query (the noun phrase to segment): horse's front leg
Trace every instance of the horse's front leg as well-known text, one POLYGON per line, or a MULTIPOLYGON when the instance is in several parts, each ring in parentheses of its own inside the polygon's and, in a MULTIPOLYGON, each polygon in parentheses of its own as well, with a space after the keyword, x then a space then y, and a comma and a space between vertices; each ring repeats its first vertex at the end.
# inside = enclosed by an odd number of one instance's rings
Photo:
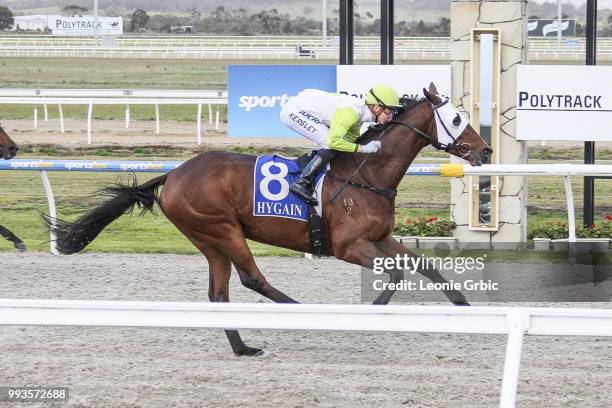
MULTIPOLYGON (((359 265, 369 269, 374 269, 374 259, 389 256, 382 249, 378 247, 378 243, 373 243, 365 239, 359 239, 344 250, 336 254, 337 257, 347 262, 359 265)), ((387 285, 374 302, 374 304, 387 304, 395 292, 395 285, 391 285, 387 285), (394 288, 389 290, 389 286, 394 288)), ((389 282, 397 284, 404 278, 402 269, 385 269, 385 272, 389 274, 390 278, 389 282)))
MULTIPOLYGON (((420 257, 418 255, 408 250, 401 244, 391 237, 388 237, 380 241, 374 243, 375 247, 382 252, 388 257, 394 257, 397 255, 407 255, 411 258, 416 259, 420 257)), ((421 266, 415 271, 426 277, 435 283, 447 283, 447 280, 441 275, 437 269, 430 267, 425 267, 421 266)), ((443 290, 443 292, 452 303, 456 305, 469 305, 464 295, 459 290, 443 290)), ((390 299, 394 292, 393 290, 390 294, 384 292, 376 299, 375 304, 379 303, 379 299, 385 305, 390 299)), ((391 278, 394 283, 395 282, 394 277, 395 271, 391 271, 391 278)), ((403 278, 403 271, 399 271, 401 276, 397 282, 403 278)), ((424 265, 424 262, 416 263, 413 264, 424 265)))

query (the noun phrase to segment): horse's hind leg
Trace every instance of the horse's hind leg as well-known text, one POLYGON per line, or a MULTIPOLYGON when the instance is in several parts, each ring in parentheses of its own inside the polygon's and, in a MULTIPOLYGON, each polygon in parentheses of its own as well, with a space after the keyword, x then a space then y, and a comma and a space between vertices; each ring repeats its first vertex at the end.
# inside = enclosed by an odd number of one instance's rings
MULTIPOLYGON (((201 250, 207 258, 210 270, 209 275, 209 298, 211 302, 229 302, 229 283, 231 272, 231 264, 229 258, 210 246, 201 250)), ((239 356, 255 356, 263 354, 263 350, 245 345, 240 336, 238 330, 224 330, 234 353, 239 356)))
POLYGON ((241 281, 244 286, 268 298, 277 303, 299 303, 271 285, 270 285, 257 266, 250 250, 244 237, 240 235, 234 235, 232 239, 224 242, 222 251, 229 256, 237 271, 241 281))

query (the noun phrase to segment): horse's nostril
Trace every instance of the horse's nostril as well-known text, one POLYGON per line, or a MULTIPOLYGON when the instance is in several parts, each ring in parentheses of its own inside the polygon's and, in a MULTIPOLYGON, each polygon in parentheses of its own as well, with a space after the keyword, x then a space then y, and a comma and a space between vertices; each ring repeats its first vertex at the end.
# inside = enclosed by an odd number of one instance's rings
POLYGON ((483 164, 488 164, 490 161, 493 150, 491 148, 487 147, 488 148, 484 148, 481 152, 481 156, 483 164))
POLYGON ((8 151, 12 153, 16 153, 18 151, 19 147, 15 145, 11 145, 10 147, 9 145, 8 151))

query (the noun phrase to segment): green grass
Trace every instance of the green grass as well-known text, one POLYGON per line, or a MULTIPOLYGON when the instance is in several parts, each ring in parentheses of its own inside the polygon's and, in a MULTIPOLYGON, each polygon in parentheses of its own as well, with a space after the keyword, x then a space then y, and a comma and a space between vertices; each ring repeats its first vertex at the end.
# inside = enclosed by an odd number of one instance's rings
MULTIPOLYGON (((3 87, 23 88, 135 88, 174 89, 227 89, 226 69, 229 63, 246 64, 310 64, 335 63, 335 61, 305 60, 268 61, 264 60, 154 60, 31 58, 5 58, 0 61, 3 87)), ((46 250, 48 237, 38 214, 48 210, 38 172, 0 172, 0 223, 24 238, 29 248, 46 250)), ((195 253, 195 249, 165 217, 148 215, 142 218, 125 216, 109 227, 90 247, 89 251, 195 253)), ((20 157, 83 158, 114 158, 142 160, 184 160, 208 148, 204 147, 189 150, 174 146, 68 148, 57 145, 27 145, 20 150, 20 157)), ((402 219, 423 216, 435 216, 447 219, 449 215, 450 181, 439 177, 406 177, 399 187, 397 215, 402 219)), ((71 220, 97 202, 91 195, 104 184, 116 181, 117 175, 110 173, 69 173, 49 173, 57 201, 59 215, 71 220)), ((529 224, 531 228, 545 222, 566 220, 566 207, 562 178, 529 177, 529 224)), ((569 160, 581 160, 582 149, 537 147, 529 149, 530 162, 569 160)), ((612 212, 612 180, 596 180, 596 220, 612 212)), ((196 106, 173 106, 159 106, 162 120, 194 121, 196 106)), ((33 107, 25 105, 0 105, 0 119, 31 119, 33 107)), ((243 146, 231 148, 236 152, 259 154, 277 152, 287 155, 298 155, 304 150, 292 148, 243 146)), ((96 106, 93 113, 96 119, 122 119, 124 114, 123 106, 96 106)), ((131 106, 131 117, 136 120, 154 120, 154 106, 131 106)), ((294 252, 259 244, 250 243, 257 255, 298 255, 294 252)), ((582 204, 582 180, 575 177, 573 184, 578 219, 580 223, 582 204)), ((63 109, 66 118, 85 118, 87 113, 86 107, 65 105, 63 109)), ((597 148, 597 160, 612 160, 612 149, 597 148)), ((446 160, 447 154, 428 149, 423 153, 428 157, 446 160)), ((52 119, 58 115, 57 107, 49 105, 49 115, 52 119)), ((13 246, 0 239, 0 250, 10 250, 13 246)), ((153 176, 139 174, 141 182, 153 176)))
MULTIPOLYGON (((162 105, 159 106, 160 120, 166 120, 194 122, 197 116, 197 107, 195 104, 185 105, 162 105)), ((7 120, 30 119, 33 117, 33 107, 30 105, 21 105, 2 104, 0 107, 0 117, 7 120)), ((93 111, 92 115, 93 119, 106 120, 123 120, 125 116, 124 106, 120 105, 94 105, 93 111)), ((130 105, 130 120, 155 121, 155 105, 130 105)), ((87 118, 88 105, 62 105, 63 115, 65 119, 83 119, 87 118)), ((48 118, 51 120, 59 117, 59 108, 55 105, 48 105, 48 118)), ((227 107, 221 104, 218 108, 220 115, 220 122, 227 122, 227 107)), ((208 108, 204 106, 202 112, 202 118, 207 120, 208 116, 208 108)), ((42 115, 42 107, 38 106, 39 119, 42 115)), ((217 107, 213 107, 213 112, 216 112, 217 107)))
MULTIPOLYGON (((49 238, 40 218, 40 212, 48 212, 46 199, 38 172, 24 172, 0 172, 0 185, 2 189, 0 196, 0 223, 24 239, 29 248, 36 250, 46 250, 49 238)), ((130 216, 121 217, 106 230, 89 246, 88 251, 107 252, 196 254, 196 250, 163 215, 145 215, 144 217, 130 216)), ((434 216, 448 220, 449 210, 450 183, 448 179, 437 177, 406 177, 399 187, 396 216, 401 220, 423 216, 434 216)), ((113 173, 78 173, 50 172, 49 177, 54 190, 59 216, 71 220, 101 201, 94 194, 98 189, 125 176, 113 173)), ((529 212, 528 221, 530 229, 551 220, 566 221, 567 213, 561 178, 541 177, 529 177, 529 212)), ((596 220, 611 212, 609 205, 612 201, 612 180, 597 180, 596 204, 598 208, 596 220)), ((251 242, 251 247, 256 255, 298 256, 296 252, 251 242)), ((579 224, 582 202, 582 182, 577 178, 573 182, 579 224)), ((99 151, 92 149, 89 154, 80 158, 95 159, 107 159, 110 154, 117 156, 112 148, 98 149, 102 152, 101 156, 91 155, 99 151)), ((187 160, 192 154, 185 152, 173 151, 174 155, 162 155, 153 159, 187 160)), ((124 155, 137 150, 142 154, 153 153, 149 148, 122 149, 124 155)), ((12 244, 0 239, 0 251, 12 250, 12 244)), ((140 173, 138 178, 141 183, 157 175, 140 173)), ((143 160, 141 156, 132 154, 121 158, 128 160, 143 160)), ((42 157, 37 154, 29 153, 21 157, 42 157)), ((64 151, 60 149, 61 155, 54 158, 63 157, 64 151)))
MULTIPOLYGON (((130 89, 134 88, 147 89, 184 89, 223 90, 227 89, 227 65, 232 64, 334 64, 338 61, 314 60, 241 60, 137 59, 94 59, 46 58, 3 58, 0 62, 0 72, 2 72, 2 88, 107 88, 130 89)), ((160 116, 162 120, 188 121, 193 122, 197 112, 196 105, 160 105, 160 116)), ((0 118, 7 120, 31 119, 33 115, 33 107, 29 105, 0 105, 0 118)), ((95 105, 93 111, 93 119, 124 119, 124 106, 95 105)), ((151 105, 131 105, 130 115, 133 120, 155 120, 155 107, 151 105)), ((82 119, 87 117, 87 105, 62 105, 64 118, 82 119)), ((57 106, 48 105, 48 118, 58 118, 59 114, 57 106)), ((227 106, 220 105, 220 120, 227 121, 227 106)), ((203 116, 208 117, 206 106, 203 110, 203 116)), ((376 61, 357 61, 361 63, 376 63, 376 61)))
POLYGON ((209 60, 170 60, 153 59, 149 60, 137 59, 81 59, 59 58, 3 58, 0 62, 0 69, 2 73, 3 87, 12 88, 140 88, 167 89, 226 89, 226 68, 229 63, 245 63, 245 61, 209 60))
MULTIPOLYGON (((3 58, 0 62, 0 72, 2 72, 2 87, 11 88, 92 88, 190 89, 217 90, 227 89, 227 77, 226 72, 228 64, 295 64, 296 60, 279 61, 267 60, 250 61, 246 60, 197 60, 153 59, 149 60, 135 59, 81 59, 57 58, 3 58)), ((194 121, 197 111, 196 105, 160 105, 160 116, 163 120, 194 121)), ((32 105, 0 105, 0 119, 28 119, 32 117, 32 105)), ((94 119, 120 119, 124 117, 124 106, 94 106, 93 113, 94 119)), ((155 120, 155 107, 147 105, 143 106, 132 105, 130 109, 131 118, 135 120, 155 120)), ((71 105, 62 105, 64 118, 87 118, 87 106, 71 105)), ((57 106, 48 105, 48 116, 54 118, 59 116, 57 106)), ((220 106, 220 118, 227 119, 226 106, 220 106)), ((300 61, 311 65, 314 61, 300 61)), ((203 116, 208 115, 205 108, 203 116)))
MULTIPOLYGON (((0 196, 0 223, 23 239, 30 250, 47 250, 49 237, 39 214, 48 212, 46 199, 38 172, 0 172, 0 183, 3 187, 3 192, 0 196)), ((123 216, 111 225, 88 247, 87 251, 102 252, 137 253, 162 253, 195 254, 199 251, 162 215, 152 215, 148 214, 142 217, 134 216, 123 216)), ((118 175, 113 173, 83 173, 71 174, 59 172, 50 172, 49 176, 56 198, 58 217, 74 220, 78 215, 100 202, 100 198, 93 194, 104 185, 118 181, 118 175)), ((256 256, 301 256, 297 252, 258 243, 248 243, 256 256)), ((0 251, 12 250, 12 244, 0 239, 0 251)), ((143 182, 156 176, 156 174, 139 174, 139 182, 143 182)))

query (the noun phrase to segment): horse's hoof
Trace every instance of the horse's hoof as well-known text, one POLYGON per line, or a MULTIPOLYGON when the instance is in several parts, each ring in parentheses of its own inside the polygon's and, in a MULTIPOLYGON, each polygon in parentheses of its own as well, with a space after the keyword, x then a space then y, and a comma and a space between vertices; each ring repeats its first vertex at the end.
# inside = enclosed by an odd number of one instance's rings
POLYGON ((463 301, 459 302, 454 302, 454 305, 457 306, 470 306, 472 305, 468 302, 466 301, 463 301))
POLYGON ((14 245, 16 249, 20 252, 24 252, 27 251, 27 248, 25 244, 23 243, 18 243, 14 245))
POLYGON ((234 353, 238 356, 262 356, 265 354, 264 350, 247 346, 243 349, 234 353))

